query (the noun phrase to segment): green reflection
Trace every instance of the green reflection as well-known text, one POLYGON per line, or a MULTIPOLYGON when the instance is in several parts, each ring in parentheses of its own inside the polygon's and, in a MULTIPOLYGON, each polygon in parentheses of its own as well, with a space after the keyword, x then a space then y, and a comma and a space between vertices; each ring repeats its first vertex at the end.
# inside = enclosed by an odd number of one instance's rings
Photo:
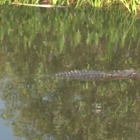
POLYGON ((100 139, 137 139, 139 138, 139 80, 119 80, 121 79, 113 80, 100 80, 89 82, 85 81, 61 79, 61 78, 50 77, 48 75, 69 70, 80 69, 90 69, 108 71, 116 69, 127 69, 132 67, 139 71, 139 56, 138 52, 139 48, 139 20, 126 12, 122 13, 115 9, 111 10, 91 9, 62 9, 42 9, 23 7, 9 6, 0 6, 0 17, 1 21, 0 30, 1 47, 0 56, 0 83, 0 88, 3 93, 1 98, 6 101, 6 109, 4 110, 4 119, 12 121, 15 134, 25 137, 27 139, 46 139, 43 137, 51 137, 55 139, 87 140, 100 139))

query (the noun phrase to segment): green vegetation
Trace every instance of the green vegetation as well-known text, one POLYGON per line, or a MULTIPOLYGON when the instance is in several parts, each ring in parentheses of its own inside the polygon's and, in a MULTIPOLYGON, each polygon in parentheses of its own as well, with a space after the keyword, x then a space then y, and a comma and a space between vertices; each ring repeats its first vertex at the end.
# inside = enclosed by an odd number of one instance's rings
MULTIPOLYGON (((128 9, 129 12, 137 13, 138 10, 140 10, 140 0, 1 0, 1 4, 6 3, 4 2, 8 2, 9 4, 13 3, 14 4, 19 4, 19 3, 23 4, 27 4, 26 6, 29 4, 37 4, 41 3, 42 4, 61 5, 73 7, 73 6, 77 8, 83 6, 81 7, 85 6, 84 7, 90 6, 97 7, 102 8, 100 7, 106 8, 115 7, 119 7, 128 9)), ((30 6, 32 5, 29 5, 30 6)))
POLYGON ((140 96, 139 92, 140 90, 139 81, 126 80, 122 81, 117 80, 115 81, 95 81, 94 84, 91 82, 67 81, 57 80, 59 81, 50 80, 46 78, 33 80, 31 77, 25 78, 21 76, 19 77, 9 77, 10 79, 6 82, 0 85, 2 93, 2 97, 6 103, 6 107, 3 113, 4 118, 11 121, 14 125, 13 126, 14 132, 16 136, 22 136, 28 140, 43 140, 42 136, 45 136, 45 134, 58 140, 69 140, 69 138, 77 140, 91 140, 95 139, 106 140, 134 139, 139 139, 140 127, 139 123, 140 117, 139 110, 140 106, 139 101, 140 96))
POLYGON ((130 66, 133 62, 133 67, 137 70, 139 69, 139 61, 136 60, 134 64, 133 60, 139 51, 139 47, 140 41, 139 36, 140 28, 138 28, 140 23, 137 19, 127 12, 121 12, 113 8, 112 10, 88 9, 85 8, 73 10, 71 9, 51 9, 47 10, 30 7, 20 7, 16 6, 10 7, 6 5, 1 7, 1 13, 0 17, 1 21, 0 30, 0 36, 1 44, 7 51, 12 50, 10 51, 18 52, 18 56, 14 53, 9 56, 13 59, 10 65, 13 72, 17 74, 17 68, 19 73, 20 74, 29 74, 33 73, 37 74, 48 73, 49 70, 53 73, 62 71, 78 69, 95 69, 100 70, 123 69, 130 68, 130 66), (25 61, 24 56, 28 56, 30 58, 36 58, 41 61, 34 61, 34 59, 30 59, 30 61, 25 61), (48 60, 48 56, 52 56, 52 63, 53 63, 52 67, 47 67, 51 64, 48 60), (29 70, 33 65, 32 71, 29 70), (19 63, 19 68, 17 67, 17 63, 19 63), (66 62, 64 64, 62 59, 66 62), (128 57, 124 57, 125 54, 128 57))
MULTIPOLYGON (((116 140, 139 139, 140 129, 139 119, 140 115, 139 111, 140 109, 140 85, 139 87, 140 80, 104 80, 88 82, 86 81, 75 81, 46 77, 50 74, 70 70, 81 69, 90 69, 107 71, 127 69, 133 67, 136 71, 140 71, 140 57, 139 53, 140 39, 140 23, 138 15, 130 14, 132 8, 130 4, 128 10, 124 8, 122 0, 118 5, 112 3, 108 0, 105 0, 104 8, 99 8, 96 1, 92 3, 93 7, 96 2, 96 8, 88 8, 90 1, 86 3, 79 0, 78 4, 66 1, 59 1, 58 5, 73 5, 76 7, 83 7, 73 10, 72 8, 48 9, 31 7, 15 6, 17 5, 10 6, 6 4, 0 6, 0 56, 0 85, 1 97, 5 102, 6 106, 1 115, 5 120, 12 121, 14 132, 16 136, 22 136, 29 140, 43 140, 52 137, 52 139, 63 140, 116 140)), ((18 1, 22 3, 32 3, 37 4, 39 1, 18 1)), ((133 0, 133 3, 138 1, 133 0)))

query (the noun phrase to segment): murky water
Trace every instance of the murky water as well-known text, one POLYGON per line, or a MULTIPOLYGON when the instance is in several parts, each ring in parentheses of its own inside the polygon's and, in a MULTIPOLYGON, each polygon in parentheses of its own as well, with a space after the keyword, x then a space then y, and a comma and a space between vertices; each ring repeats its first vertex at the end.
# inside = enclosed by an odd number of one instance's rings
POLYGON ((60 77, 55 77, 51 74, 67 71, 76 70, 98 70, 107 72, 114 70, 121 70, 133 68, 140 73, 139 64, 139 21, 125 12, 120 13, 116 11, 103 11, 99 9, 91 10, 86 9, 73 11, 69 9, 51 10, 40 10, 36 8, 0 7, 1 14, 0 17, 2 20, 2 26, 0 26, 0 37, 1 41, 0 46, 0 80, 1 102, 5 103, 1 109, 0 116, 4 122, 0 123, 0 130, 3 130, 3 137, 0 136, 0 139, 4 140, 10 137, 14 139, 33 140, 33 139, 42 140, 91 140, 95 139, 104 140, 118 140, 122 139, 131 140, 138 140, 140 137, 140 127, 139 123, 140 113, 140 92, 139 79, 100 79, 94 80, 68 79, 60 77), (2 125, 8 123, 7 127, 2 125))

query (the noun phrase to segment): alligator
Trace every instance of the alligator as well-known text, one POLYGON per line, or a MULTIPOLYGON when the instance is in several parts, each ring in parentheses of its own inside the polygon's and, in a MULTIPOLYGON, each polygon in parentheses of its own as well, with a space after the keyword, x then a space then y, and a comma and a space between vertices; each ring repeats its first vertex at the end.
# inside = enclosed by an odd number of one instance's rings
POLYGON ((70 79, 74 79, 89 80, 94 80, 108 78, 113 78, 126 79, 130 78, 131 79, 140 78, 140 73, 137 73, 134 69, 130 68, 132 69, 128 69, 120 71, 120 70, 117 71, 113 70, 115 71, 105 72, 101 71, 89 70, 77 70, 65 72, 57 73, 54 75, 57 77, 62 77, 70 79))

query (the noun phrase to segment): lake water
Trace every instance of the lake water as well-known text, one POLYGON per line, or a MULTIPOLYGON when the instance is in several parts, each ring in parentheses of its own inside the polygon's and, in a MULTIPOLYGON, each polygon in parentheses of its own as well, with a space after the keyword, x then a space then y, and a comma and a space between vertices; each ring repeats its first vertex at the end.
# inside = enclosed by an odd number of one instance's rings
POLYGON ((55 73, 77 70, 95 70, 105 72, 123 70, 134 68, 136 72, 140 72, 140 63, 139 48, 140 44, 139 33, 139 19, 125 11, 99 9, 56 9, 41 9, 28 7, 8 6, 0 6, 1 20, 0 31, 0 89, 1 93, 0 104, 1 113, 0 118, 0 140, 15 140, 19 139, 28 140, 113 140, 139 140, 140 136, 140 93, 139 78, 135 79, 127 78, 129 79, 115 78, 107 79, 103 78, 88 80, 88 78, 84 79, 70 79, 63 77, 54 77, 55 73))

